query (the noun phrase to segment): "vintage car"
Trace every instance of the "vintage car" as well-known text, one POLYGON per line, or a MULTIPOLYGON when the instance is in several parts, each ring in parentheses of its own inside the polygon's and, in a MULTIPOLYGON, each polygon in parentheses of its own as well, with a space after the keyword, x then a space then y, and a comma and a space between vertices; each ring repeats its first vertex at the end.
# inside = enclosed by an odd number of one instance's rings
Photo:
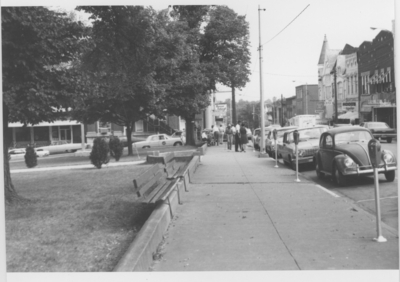
POLYGON ((273 137, 273 130, 276 129, 277 131, 277 136, 276 143, 278 147, 283 141, 283 136, 285 132, 297 129, 297 126, 286 126, 288 127, 275 128, 271 128, 271 129, 268 134, 265 143, 265 147, 266 153, 268 153, 270 157, 275 158, 275 140, 273 137))
MULTIPOLYGON (((74 152, 83 148, 81 143, 69 143, 65 140, 61 140, 59 141, 52 141, 50 145, 48 146, 46 146, 38 147, 37 150, 45 150, 49 151, 50 154, 65 153, 70 152, 74 152)), ((87 147, 86 143, 85 146, 86 147, 87 147)))
MULTIPOLYGON (((26 153, 26 149, 24 148, 14 148, 16 149, 12 149, 8 150, 8 153, 11 159, 23 159, 26 153)), ((41 149, 36 149, 35 147, 35 150, 37 157, 45 157, 50 155, 49 151, 41 149)))
MULTIPOLYGON (((254 130, 253 141, 254 147, 256 150, 260 150, 260 142, 261 130, 262 129, 258 128, 254 130)), ((265 133, 265 139, 264 144, 266 144, 268 133, 275 128, 281 128, 281 126, 276 124, 275 124, 265 127, 264 135, 265 133)))
MULTIPOLYGON (((319 148, 314 157, 315 168, 318 177, 322 179, 324 175, 330 175, 335 183, 341 186, 345 186, 347 178, 351 176, 360 176, 373 174, 373 169, 368 151, 368 143, 373 137, 369 129, 361 127, 341 127, 328 130, 321 135, 319 144, 319 148)), ((382 150, 381 157, 381 162, 377 172, 384 174, 387 181, 392 182, 395 178, 395 171, 397 168, 397 162, 396 158, 392 152, 388 150, 382 150)))
POLYGON ((183 131, 177 130, 179 131, 175 131, 171 136, 171 138, 180 138, 182 141, 184 145, 186 142, 186 133, 187 132, 183 131))
MULTIPOLYGON (((298 152, 298 165, 305 164, 313 162, 315 152, 319 149, 319 140, 322 133, 328 130, 325 126, 321 126, 315 125, 317 126, 301 128, 297 129, 299 134, 299 142, 297 146, 298 152)), ((294 138, 294 129, 284 133, 283 138, 282 144, 278 144, 278 157, 283 159, 284 163, 287 163, 294 171, 296 168, 296 156, 294 138)))
POLYGON ((362 127, 369 128, 371 132, 375 139, 382 139, 386 140, 387 143, 391 143, 393 138, 396 138, 397 134, 395 129, 389 127, 387 123, 383 122, 364 122, 359 125, 362 127))
POLYGON ((157 135, 152 135, 148 136, 146 140, 134 143, 132 144, 136 147, 139 148, 151 148, 155 147, 174 146, 182 146, 183 142, 180 137, 178 137, 172 138, 172 137, 165 134, 155 134, 157 135))

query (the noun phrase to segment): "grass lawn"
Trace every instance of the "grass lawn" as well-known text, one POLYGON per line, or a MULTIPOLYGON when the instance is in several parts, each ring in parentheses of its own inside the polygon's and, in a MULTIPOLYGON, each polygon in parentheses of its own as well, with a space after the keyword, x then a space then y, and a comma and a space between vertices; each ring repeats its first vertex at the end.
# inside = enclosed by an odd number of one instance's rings
MULTIPOLYGON (((20 196, 31 200, 30 203, 16 206, 6 206, 6 242, 7 272, 81 272, 112 271, 138 232, 153 210, 153 206, 135 202, 136 197, 133 191, 132 179, 151 165, 129 165, 124 166, 98 169, 94 168, 78 170, 38 172, 31 172, 12 174, 13 183, 20 196)), ((89 163, 87 158, 84 163, 89 163)))

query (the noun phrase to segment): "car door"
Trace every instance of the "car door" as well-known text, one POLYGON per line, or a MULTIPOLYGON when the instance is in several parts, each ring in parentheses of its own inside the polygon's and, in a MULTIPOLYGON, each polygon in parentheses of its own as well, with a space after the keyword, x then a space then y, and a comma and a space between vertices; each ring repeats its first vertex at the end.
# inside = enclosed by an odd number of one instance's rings
POLYGON ((169 141, 167 137, 168 136, 163 135, 159 135, 159 144, 162 148, 163 147, 167 146, 169 141))
POLYGON ((334 149, 333 151, 334 146, 333 141, 333 136, 329 134, 325 134, 321 142, 320 147, 321 148, 319 152, 320 159, 322 166, 321 170, 325 171, 330 173, 332 170, 332 165, 333 155, 334 149))
POLYGON ((160 143, 159 136, 160 135, 155 135, 151 137, 149 141, 149 146, 152 147, 158 147, 160 143))

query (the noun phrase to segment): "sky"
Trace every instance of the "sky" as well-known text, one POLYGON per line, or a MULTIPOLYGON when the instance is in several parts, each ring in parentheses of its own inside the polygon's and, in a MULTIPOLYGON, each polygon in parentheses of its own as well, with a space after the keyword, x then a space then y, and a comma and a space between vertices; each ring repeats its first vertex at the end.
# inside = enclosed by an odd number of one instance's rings
MULTIPOLYGON (((244 88, 237 91, 237 100, 260 101, 260 54, 258 50, 261 36, 262 52, 262 73, 263 91, 265 100, 269 99, 295 96, 295 86, 306 84, 318 84, 317 65, 325 34, 331 49, 342 49, 347 44, 357 47, 364 41, 371 41, 381 29, 387 29, 392 31, 392 22, 395 18, 395 0, 291 0, 257 1, 253 0, 241 1, 227 1, 216 0, 212 1, 175 1, 171 4, 225 4, 240 15, 245 15, 249 24, 251 61, 250 68, 251 73, 250 80, 244 88), (266 11, 260 11, 261 28, 259 28, 258 6, 266 11), (381 28, 374 31, 371 27, 381 28)), ((77 5, 97 5, 104 4, 113 5, 122 4, 149 5, 158 10, 167 8, 171 1, 128 1, 124 0, 116 1, 97 0, 83 1, 46 1, 30 1, 24 3, 35 3, 35 5, 59 5, 68 9, 72 9, 77 5)), ((230 88, 218 84, 217 100, 222 101, 230 97, 230 88)), ((24 1, 3 1, 1 5, 18 5, 24 1)))

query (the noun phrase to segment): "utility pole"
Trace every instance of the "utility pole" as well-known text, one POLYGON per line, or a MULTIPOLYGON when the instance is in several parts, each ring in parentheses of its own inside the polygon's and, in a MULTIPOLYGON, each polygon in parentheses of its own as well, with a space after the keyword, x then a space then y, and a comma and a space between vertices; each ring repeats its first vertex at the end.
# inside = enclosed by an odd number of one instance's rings
POLYGON ((261 28, 260 11, 265 11, 265 9, 260 9, 260 4, 258 7, 259 27, 259 49, 258 47, 259 53, 259 58, 260 64, 259 62, 260 68, 260 102, 261 122, 261 129, 260 148, 260 152, 259 157, 261 157, 261 155, 265 155, 265 126, 264 99, 263 89, 262 64, 262 55, 261 34, 261 28))
POLYGON ((334 86, 335 102, 335 123, 339 122, 338 121, 338 113, 337 96, 337 83, 336 68, 334 70, 334 86))

